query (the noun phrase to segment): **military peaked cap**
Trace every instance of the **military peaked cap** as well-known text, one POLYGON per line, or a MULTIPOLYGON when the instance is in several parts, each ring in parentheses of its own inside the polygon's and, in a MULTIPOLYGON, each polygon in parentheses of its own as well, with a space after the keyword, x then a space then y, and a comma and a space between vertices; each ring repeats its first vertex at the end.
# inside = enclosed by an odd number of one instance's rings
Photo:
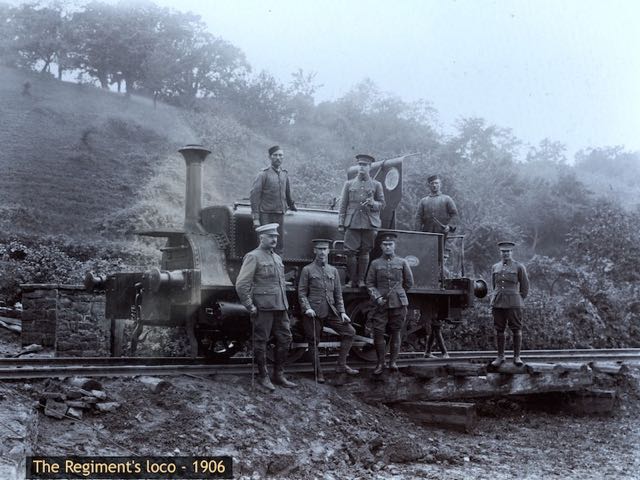
POLYGON ((275 235, 279 235, 278 231, 277 231, 279 224, 277 223, 269 223, 271 224, 267 224, 256 227, 255 231, 259 234, 275 235))
POLYGON ((496 245, 502 250, 510 250, 514 248, 516 244, 512 241, 501 241, 496 245))
POLYGON ((375 161, 374 157, 370 156, 372 155, 364 154, 359 154, 355 156, 357 162, 364 162, 371 163, 375 161))
POLYGON ((436 174, 434 175, 432 175, 427 178, 428 183, 429 183, 435 180, 440 180, 440 176, 436 174))
POLYGON ((397 234, 394 232, 384 231, 386 232, 380 232, 379 235, 380 241, 395 241, 397 238, 397 234))
POLYGON ((268 154, 271 155, 277 151, 282 149, 281 148, 281 147, 277 145, 273 146, 268 149, 268 154))
POLYGON ((332 240, 328 239, 313 239, 312 242, 314 245, 314 247, 323 247, 325 246, 330 247, 332 243, 332 240))

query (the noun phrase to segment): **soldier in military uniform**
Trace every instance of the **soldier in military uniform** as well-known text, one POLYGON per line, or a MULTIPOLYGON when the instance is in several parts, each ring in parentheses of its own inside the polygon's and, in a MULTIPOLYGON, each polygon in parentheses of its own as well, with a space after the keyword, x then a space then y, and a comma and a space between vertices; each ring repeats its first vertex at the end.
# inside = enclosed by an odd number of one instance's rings
POLYGON ((345 363, 353 342, 355 331, 345 311, 339 275, 336 268, 328 264, 328 259, 331 240, 323 239, 313 239, 315 260, 303 268, 299 279, 298 288, 299 301, 301 308, 305 315, 303 322, 305 334, 315 367, 317 381, 321 384, 325 382, 318 355, 317 344, 324 325, 330 327, 340 335, 341 343, 336 372, 353 375, 358 374, 358 370, 351 368, 345 363))
POLYGON ((523 264, 514 260, 512 254, 515 243, 510 241, 498 242, 502 260, 492 266, 492 285, 493 291, 491 302, 494 324, 496 330, 498 357, 490 364, 496 368, 505 361, 505 330, 508 324, 513 334, 514 365, 519 366, 523 365, 520 355, 522 338, 522 328, 524 300, 528 294, 529 282, 526 270, 523 264))
POLYGON ((287 170, 282 168, 283 150, 278 146, 272 146, 268 151, 272 166, 264 168, 257 176, 250 191, 250 201, 254 227, 271 223, 278 223, 279 240, 275 250, 278 254, 282 254, 284 247, 284 234, 283 230, 284 220, 284 215, 288 208, 293 211, 298 211, 291 195, 290 183, 287 170))
POLYGON ((258 368, 259 384, 271 391, 276 390, 268 375, 266 361, 266 346, 271 334, 275 337, 276 343, 274 375, 274 382, 285 387, 293 387, 297 385, 285 379, 283 367, 292 339, 287 311, 289 307, 285 290, 284 265, 279 255, 274 251, 278 238, 278 224, 274 223, 256 227, 260 242, 258 247, 245 255, 242 266, 236 280, 236 291, 241 302, 250 313, 252 318, 254 334, 254 357, 258 368))
POLYGON ((373 246, 376 230, 381 227, 380 211, 384 208, 385 202, 382 184, 369 176, 371 164, 375 159, 369 155, 359 154, 356 158, 358 166, 358 175, 353 179, 347 181, 342 189, 338 228, 340 232, 345 232, 344 243, 344 248, 347 258, 347 267, 349 280, 345 286, 352 287, 365 287, 364 279, 369 261, 369 254, 373 246))
POLYGON ((408 302, 406 291, 413 286, 413 276, 409 265, 405 259, 395 255, 395 250, 397 234, 391 232, 382 232, 380 236, 383 255, 372 262, 367 275, 366 284, 371 300, 375 303, 376 307, 372 315, 375 348, 378 360, 376 367, 373 373, 377 375, 381 374, 384 368, 384 359, 386 346, 384 336, 387 326, 391 336, 389 369, 397 370, 397 358, 400 351, 401 337, 401 331, 406 318, 408 302))
POLYGON ((458 213, 455 203, 450 196, 441 193, 441 180, 439 175, 433 175, 428 177, 428 181, 430 190, 430 194, 420 200, 415 216, 415 230, 425 232, 444 234, 444 243, 446 244, 448 234, 456 229, 454 223, 458 213))

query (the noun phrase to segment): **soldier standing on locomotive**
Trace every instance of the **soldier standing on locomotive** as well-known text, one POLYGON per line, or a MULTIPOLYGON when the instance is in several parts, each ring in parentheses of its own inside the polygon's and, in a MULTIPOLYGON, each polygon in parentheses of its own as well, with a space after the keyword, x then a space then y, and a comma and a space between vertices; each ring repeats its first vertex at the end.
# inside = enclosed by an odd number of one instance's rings
POLYGON ((347 357, 352 345, 355 331, 345 311, 339 274, 336 268, 328 264, 329 249, 332 241, 325 239, 313 239, 315 258, 313 262, 303 267, 298 284, 299 303, 304 314, 303 324, 305 333, 316 374, 316 378, 319 383, 326 382, 320 365, 317 344, 324 325, 330 327, 340 335, 341 343, 336 372, 354 375, 360 373, 346 364, 347 357))
POLYGON ((372 262, 367 275, 366 284, 370 297, 377 307, 372 314, 374 341, 378 361, 373 374, 378 375, 383 372, 386 346, 384 335, 388 325, 391 334, 390 345, 390 358, 389 367, 392 371, 398 369, 396 362, 400 351, 401 339, 401 332, 406 318, 408 302, 406 291, 413 286, 413 276, 409 265, 405 259, 395 255, 396 240, 397 234, 390 232, 382 232, 380 236, 383 255, 372 262))
POLYGON ((430 192, 428 196, 422 198, 419 203, 415 216, 415 230, 425 232, 444 234, 444 244, 446 247, 447 235, 455 231, 456 227, 453 223, 456 219, 458 212, 455 204, 450 196, 441 193, 441 180, 439 175, 433 175, 428 177, 430 192))
POLYGON ((288 208, 293 211, 298 211, 291 195, 290 183, 287 170, 281 167, 283 159, 283 150, 278 146, 272 146, 268 151, 272 166, 265 168, 259 173, 254 181, 250 194, 251 209, 254 227, 272 223, 278 223, 279 240, 275 250, 278 254, 282 254, 284 249, 284 215, 288 208))
POLYGON ((492 285, 493 291, 491 301, 492 310, 496 332, 498 357, 490 364, 494 367, 498 367, 505 361, 505 332, 507 324, 512 331, 514 356, 513 361, 516 366, 523 366, 520 356, 522 337, 522 327, 524 300, 528 294, 529 282, 526 270, 523 264, 514 260, 512 254, 515 243, 508 241, 498 242, 502 260, 492 266, 492 285))
POLYGON ((274 373, 274 382, 282 386, 290 388, 298 386, 284 377, 284 362, 287 357, 292 338, 287 310, 289 306, 286 295, 286 288, 283 263, 281 257, 273 251, 278 242, 278 224, 273 223, 257 227, 260 243, 258 247, 245 255, 242 266, 236 280, 236 291, 241 302, 250 313, 253 326, 253 352, 255 361, 258 367, 259 384, 271 392, 275 390, 267 372, 266 355, 266 346, 271 333, 275 336, 276 342, 274 373))
POLYGON ((345 286, 350 287, 365 287, 364 279, 369 261, 369 254, 373 246, 377 229, 381 227, 380 213, 385 204, 383 189, 381 183, 371 178, 369 172, 374 158, 369 155, 359 154, 356 158, 358 166, 358 175, 345 183, 342 192, 338 228, 340 232, 345 232, 344 241, 344 248, 347 258, 347 268, 349 279, 345 286))
MULTIPOLYGON (((442 358, 450 358, 442 334, 442 325, 445 319, 438 311, 430 318, 430 332, 426 343, 425 358, 435 358, 435 356, 432 352, 432 349, 436 341, 442 353, 442 358)), ((443 258, 443 275, 445 280, 452 277, 451 273, 447 266, 447 260, 449 259, 451 252, 451 248, 445 248, 443 258)))

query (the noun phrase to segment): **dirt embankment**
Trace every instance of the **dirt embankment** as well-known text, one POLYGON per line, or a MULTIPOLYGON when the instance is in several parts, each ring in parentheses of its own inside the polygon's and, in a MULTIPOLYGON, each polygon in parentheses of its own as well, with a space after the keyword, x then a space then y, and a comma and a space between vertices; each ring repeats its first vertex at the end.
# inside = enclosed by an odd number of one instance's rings
MULTIPOLYGON (((64 385, 62 380, 0 383, 0 479, 23 478, 25 456, 31 454, 54 455, 232 455, 235 478, 338 479, 412 479, 416 478, 451 479, 619 479, 640 478, 640 369, 635 368, 625 377, 602 377, 599 387, 617 388, 620 396, 616 412, 608 417, 583 417, 532 410, 520 402, 510 400, 486 401, 479 405, 480 419, 474 434, 457 433, 417 425, 384 405, 371 405, 337 387, 315 384, 309 376, 292 376, 300 385, 295 390, 278 389, 272 395, 252 390, 251 377, 220 376, 211 379, 188 376, 165 378, 171 385, 157 394, 136 378, 100 379, 109 400, 121 404, 114 412, 100 413, 94 409, 85 411, 82 419, 57 420, 44 415, 38 403, 43 391, 55 391, 64 385)), ((13 333, 0 329, 0 352, 5 356, 18 350, 13 333)))
POLYGON ((55 455, 230 455, 234 458, 234 478, 318 478, 329 479, 410 478, 491 479, 530 478, 640 478, 640 426, 637 394, 640 376, 636 370, 629 378, 621 407, 613 417, 581 417, 526 411, 514 401, 485 405, 476 434, 455 433, 418 426, 384 406, 370 405, 331 386, 316 386, 310 378, 297 378, 301 388, 268 394, 252 392, 250 378, 222 377, 215 379, 179 377, 169 379, 172 386, 161 393, 153 393, 136 379, 113 379, 103 381, 104 390, 122 406, 114 412, 86 414, 82 420, 57 420, 47 417, 34 408, 43 389, 55 388, 55 383, 0 384, 0 425, 3 430, 1 478, 19 478, 23 471, 20 463, 28 453, 55 455))

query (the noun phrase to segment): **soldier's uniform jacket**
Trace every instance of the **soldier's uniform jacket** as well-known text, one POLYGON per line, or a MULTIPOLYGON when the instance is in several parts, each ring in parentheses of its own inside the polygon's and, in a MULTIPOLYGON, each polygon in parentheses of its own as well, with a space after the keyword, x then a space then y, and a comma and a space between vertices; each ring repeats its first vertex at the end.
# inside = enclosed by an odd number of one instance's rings
POLYGON ((384 208, 385 202, 382 184, 379 182, 370 178, 362 180, 357 175, 356 178, 346 181, 342 191, 339 218, 339 226, 354 229, 375 229, 381 227, 380 211, 384 208), (361 205, 368 197, 374 200, 373 205, 369 206, 361 205))
POLYGON ((416 213, 414 222, 416 231, 420 231, 434 233, 442 233, 443 230, 442 225, 449 225, 458 213, 456 206, 451 197, 443 194, 431 195, 425 197, 420 200, 416 213))
POLYGON ((326 318, 330 316, 334 316, 340 319, 340 314, 345 313, 339 276, 336 268, 330 265, 321 266, 314 261, 303 268, 299 279, 298 288, 299 301, 303 312, 309 309, 313 309, 319 318, 326 318))
POLYGON ((271 166, 265 168, 259 173, 254 181, 250 194, 251 208, 253 219, 259 219, 259 213, 285 213, 288 207, 293 209, 294 203, 291 196, 289 179, 287 170, 283 169, 277 171, 271 166))
POLYGON ((283 311, 288 309, 284 271, 284 266, 280 256, 272 251, 260 248, 256 248, 245 255, 242 266, 236 280, 236 291, 242 304, 249 309, 254 304, 259 310, 272 311, 283 311))
POLYGON ((405 259, 397 256, 387 257, 383 255, 372 262, 369 268, 366 279, 366 286, 372 300, 375 302, 378 298, 383 297, 387 300, 385 308, 398 308, 409 305, 406 290, 410 289, 413 285, 413 276, 409 265, 405 259))
POLYGON ((512 259, 507 265, 500 261, 492 266, 492 283, 493 291, 491 301, 491 306, 495 308, 520 308, 524 307, 524 300, 528 294, 529 286, 529 282, 526 270, 523 264, 512 259))

